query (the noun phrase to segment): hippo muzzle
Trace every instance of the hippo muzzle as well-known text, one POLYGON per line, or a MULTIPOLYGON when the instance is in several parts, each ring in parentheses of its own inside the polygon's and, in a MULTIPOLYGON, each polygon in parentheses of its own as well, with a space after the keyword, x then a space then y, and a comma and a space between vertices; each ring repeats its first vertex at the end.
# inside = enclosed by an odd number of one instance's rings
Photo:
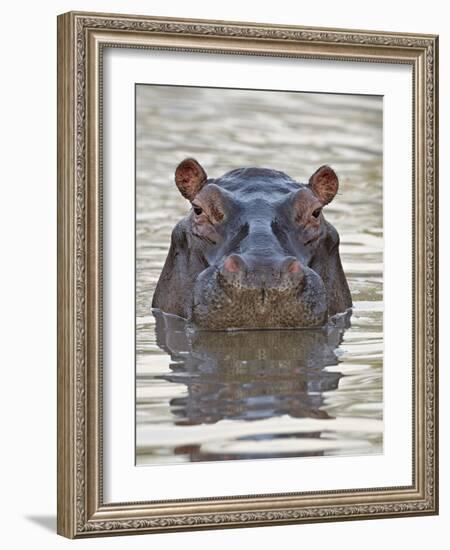
POLYGON ((326 323, 328 311, 326 289, 320 276, 293 257, 287 257, 276 264, 267 263, 250 266, 242 256, 233 254, 227 257, 220 268, 209 268, 200 274, 194 289, 194 296, 191 320, 199 328, 212 330, 235 329, 304 328, 319 327, 326 323))

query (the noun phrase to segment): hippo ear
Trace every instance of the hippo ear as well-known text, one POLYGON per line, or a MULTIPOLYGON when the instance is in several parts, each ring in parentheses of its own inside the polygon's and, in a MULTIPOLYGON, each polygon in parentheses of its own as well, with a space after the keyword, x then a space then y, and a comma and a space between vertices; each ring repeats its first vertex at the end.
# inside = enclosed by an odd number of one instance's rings
POLYGON ((338 190, 339 184, 337 174, 328 166, 324 165, 319 168, 311 177, 309 180, 309 185, 314 193, 325 206, 332 201, 338 190))
POLYGON ((181 162, 176 169, 175 174, 175 182, 182 195, 191 202, 193 199, 202 188, 206 182, 207 178, 207 174, 199 163, 195 159, 189 158, 181 162))

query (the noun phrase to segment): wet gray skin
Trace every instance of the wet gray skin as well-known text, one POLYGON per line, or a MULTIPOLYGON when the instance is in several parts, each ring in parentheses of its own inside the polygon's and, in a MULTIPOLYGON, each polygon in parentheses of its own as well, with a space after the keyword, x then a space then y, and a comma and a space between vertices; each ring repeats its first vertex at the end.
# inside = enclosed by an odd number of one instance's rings
POLYGON ((321 166, 311 177, 308 184, 298 183, 282 172, 260 168, 243 168, 231 171, 216 179, 208 179, 205 171, 195 159, 186 159, 176 168, 175 181, 181 193, 192 205, 191 212, 174 227, 168 255, 155 291, 152 307, 187 319, 198 328, 209 330, 240 329, 306 328, 323 326, 330 317, 351 307, 351 296, 339 256, 339 237, 335 228, 325 220, 323 209, 335 196, 338 190, 338 177, 329 166, 321 166))

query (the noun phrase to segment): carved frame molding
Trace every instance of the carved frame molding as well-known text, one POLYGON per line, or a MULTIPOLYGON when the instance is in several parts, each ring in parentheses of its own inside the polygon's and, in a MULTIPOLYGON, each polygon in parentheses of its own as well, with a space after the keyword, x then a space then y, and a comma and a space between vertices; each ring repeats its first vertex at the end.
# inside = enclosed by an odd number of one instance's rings
POLYGON ((247 23, 177 19, 71 12, 58 17, 58 533, 68 537, 262 525, 434 514, 438 512, 437 371, 437 118, 438 40, 436 36, 282 26, 247 23), (104 504, 102 497, 102 220, 101 94, 102 86, 102 52, 104 47, 126 47, 250 55, 265 55, 411 64, 413 68, 414 169, 413 176, 414 350, 413 486, 409 487, 243 496, 157 502, 104 504))

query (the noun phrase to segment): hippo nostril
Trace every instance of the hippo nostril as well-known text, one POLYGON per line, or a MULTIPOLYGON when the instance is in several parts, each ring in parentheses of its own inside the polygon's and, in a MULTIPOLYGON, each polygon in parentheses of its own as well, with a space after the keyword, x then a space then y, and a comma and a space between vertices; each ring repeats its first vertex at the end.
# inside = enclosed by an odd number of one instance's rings
POLYGON ((282 263, 281 268, 281 273, 282 275, 287 274, 298 274, 302 272, 302 268, 300 263, 297 259, 293 257, 290 257, 285 259, 282 263))
POLYGON ((246 265, 243 259, 239 255, 233 254, 226 259, 223 265, 223 271, 231 273, 237 273, 245 269, 246 265))
POLYGON ((301 271, 301 267, 299 262, 298 261, 294 261, 288 266, 287 271, 289 273, 298 273, 301 271))

